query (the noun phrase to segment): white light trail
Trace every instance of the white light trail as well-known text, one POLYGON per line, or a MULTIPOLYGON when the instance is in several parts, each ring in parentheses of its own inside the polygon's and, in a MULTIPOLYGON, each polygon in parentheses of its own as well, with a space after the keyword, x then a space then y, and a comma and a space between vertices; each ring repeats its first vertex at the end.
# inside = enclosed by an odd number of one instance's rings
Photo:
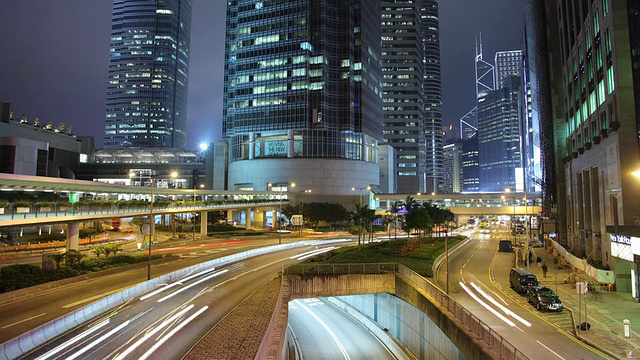
POLYGON ((290 259, 302 260, 312 256, 314 256, 334 249, 337 248, 333 246, 325 248, 310 251, 290 257, 290 259))
POLYGON ((68 360, 72 360, 80 356, 106 339, 110 337, 125 327, 131 322, 128 320, 123 323, 100 337, 78 351, 66 359, 68 360))
POLYGON ((142 355, 139 360, 145 360, 155 351, 163 344, 172 337, 180 330, 189 323, 202 313, 208 309, 208 306, 205 306, 199 310, 186 319, 164 336, 160 340, 156 341, 152 347, 148 351, 142 355))
POLYGON ((504 313, 510 316, 511 316, 523 324, 528 327, 531 327, 532 324, 519 316, 501 304, 500 304, 494 299, 489 295, 487 294, 475 284, 472 282, 469 284, 479 293, 497 307, 501 309, 504 313))
POLYGON ((53 349, 37 358, 35 360, 44 360, 56 354, 77 342, 87 336, 98 330, 108 324, 111 320, 107 319, 103 321, 85 331, 71 339, 67 341, 53 349))
POLYGON ((188 276, 180 279, 177 281, 164 287, 155 290, 141 297, 140 300, 142 301, 159 293, 167 290, 175 286, 180 285, 189 280, 195 277, 200 276, 215 270, 215 268, 210 268, 212 269, 205 270, 188 276))
POLYGON ((301 302, 297 300, 295 300, 300 306, 302 308, 306 311, 326 330, 335 342, 338 347, 342 353, 345 359, 350 360, 350 358, 346 350, 338 338, 335 334, 317 315, 301 302))
POLYGON ((492 308, 483 301, 466 286, 463 282, 459 282, 459 284, 465 291, 470 296, 480 304, 496 316, 502 320, 509 325, 513 327, 515 326, 515 323, 514 323, 510 320, 492 308))
POLYGON ((158 302, 162 302, 186 290, 212 278, 227 272, 230 270, 226 269, 225 269, 218 272, 208 276, 195 282, 191 284, 181 288, 173 293, 169 294, 162 298, 157 301, 158 302))
POLYGON ((155 327, 153 330, 148 332, 142 337, 132 345, 123 352, 116 357, 115 360, 119 360, 123 359, 137 348, 144 342, 159 331, 183 315, 195 306, 191 304, 161 323, 160 325, 155 327))

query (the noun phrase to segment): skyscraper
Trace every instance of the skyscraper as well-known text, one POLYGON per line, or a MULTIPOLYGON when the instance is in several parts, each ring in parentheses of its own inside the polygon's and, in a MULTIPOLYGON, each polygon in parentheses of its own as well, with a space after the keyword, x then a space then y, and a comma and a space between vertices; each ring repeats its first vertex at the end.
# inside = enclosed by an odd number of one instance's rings
POLYGON ((108 148, 129 147, 156 148, 166 147, 173 148, 184 148, 186 144, 186 121, 192 1, 188 0, 113 0, 113 10, 107 92, 104 146, 108 148))
POLYGON ((495 89, 506 87, 510 76, 517 76, 522 77, 523 69, 523 59, 522 50, 513 50, 509 51, 502 51, 496 52, 494 64, 495 82, 495 89))
POLYGON ((420 0, 423 46, 424 44, 424 89, 425 97, 424 101, 425 111, 426 169, 426 192, 438 192, 441 184, 441 175, 443 157, 442 124, 441 72, 440 58, 439 21, 438 4, 437 0, 420 0))
POLYGON ((511 76, 505 87, 490 92, 478 99, 478 155, 480 188, 480 192, 500 192, 507 188, 516 189, 516 169, 521 168, 520 131, 520 82, 520 77, 511 76))
POLYGON ((442 113, 438 5, 436 0, 382 0, 382 41, 384 121, 384 140, 396 149, 396 170, 399 193, 431 192, 438 192, 441 180, 442 156, 442 113))
POLYGON ((225 78, 223 104, 223 135, 229 146, 228 188, 266 190, 270 184, 288 190, 288 184, 295 182, 298 189, 311 189, 314 197, 324 195, 358 195, 352 189, 362 189, 379 183, 377 156, 378 142, 382 140, 382 91, 380 3, 376 1, 352 1, 332 0, 322 1, 298 0, 269 2, 241 0, 229 0, 227 4, 227 23, 225 53, 225 78))
POLYGON ((382 0, 382 44, 384 141, 395 148, 397 187, 399 193, 417 193, 426 191, 426 135, 424 93, 423 89, 424 79, 424 50, 422 30, 421 10, 416 1, 382 0))

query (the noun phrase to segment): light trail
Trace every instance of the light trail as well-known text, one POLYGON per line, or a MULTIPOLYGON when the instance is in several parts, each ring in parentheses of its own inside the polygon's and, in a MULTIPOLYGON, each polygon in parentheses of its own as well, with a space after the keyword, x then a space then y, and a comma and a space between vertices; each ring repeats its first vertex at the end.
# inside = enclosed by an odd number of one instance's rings
POLYGON ((119 360, 123 359, 137 348, 143 343, 159 331, 165 327, 170 324, 195 306, 191 304, 161 323, 160 325, 155 327, 152 331, 148 332, 142 337, 132 345, 123 352, 116 357, 115 360, 119 360))
POLYGON ((162 302, 184 291, 188 290, 188 289, 208 280, 215 277, 225 273, 229 271, 228 269, 225 269, 218 272, 208 276, 182 288, 158 300, 157 302, 162 302))
POLYGON ((125 327, 128 326, 131 321, 132 320, 128 320, 123 323, 100 337, 87 345, 74 354, 67 358, 67 360, 72 360, 80 356, 94 347, 106 339, 118 332, 125 327))
POLYGON ((77 342, 87 336, 98 330, 108 324, 111 320, 107 319, 94 326, 62 344, 42 355, 35 360, 44 360, 56 354, 77 342))
POLYGON ((510 320, 498 312, 487 304, 468 288, 463 282, 459 282, 459 284, 465 291, 465 292, 480 304, 496 316, 512 327, 515 327, 515 323, 510 320))
POLYGON ((504 313, 510 316, 511 316, 523 324, 528 327, 532 327, 532 324, 516 314, 501 304, 499 304, 494 298, 487 294, 475 284, 472 282, 469 284, 479 293, 497 307, 501 309, 504 313))
POLYGON ((159 293, 167 290, 175 286, 183 284, 185 282, 198 276, 200 276, 213 271, 215 270, 215 266, 214 268, 208 269, 188 276, 180 279, 173 283, 161 288, 155 290, 141 297, 140 300, 142 301, 159 293))
POLYGON ((346 350, 338 338, 325 322, 322 321, 315 313, 305 306, 301 301, 295 300, 302 308, 306 311, 327 331, 338 347, 343 355, 344 359, 351 360, 346 350))
POLYGON ((199 310, 181 323, 167 334, 157 341, 154 344, 150 349, 141 356, 139 360, 145 360, 163 344, 185 326, 193 320, 198 316, 208 309, 208 306, 205 306, 199 310))

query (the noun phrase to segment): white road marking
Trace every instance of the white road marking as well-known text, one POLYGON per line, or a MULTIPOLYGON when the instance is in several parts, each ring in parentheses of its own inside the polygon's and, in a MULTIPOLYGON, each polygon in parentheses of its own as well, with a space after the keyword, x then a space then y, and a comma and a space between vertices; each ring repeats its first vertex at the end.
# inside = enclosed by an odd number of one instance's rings
POLYGON ((104 293, 94 296, 87 298, 68 304, 61 306, 64 308, 69 308, 98 299, 102 298, 115 293, 120 292, 130 287, 129 286, 125 287, 124 287, 104 293))
POLYGON ((539 344, 552 353, 558 357, 563 360, 565 360, 564 358, 546 346, 539 341, 535 341, 539 344))
POLYGON ((18 324, 28 321, 41 316, 45 315, 47 313, 42 313, 37 315, 18 321, 13 323, 2 327, 2 329, 5 329, 18 324))

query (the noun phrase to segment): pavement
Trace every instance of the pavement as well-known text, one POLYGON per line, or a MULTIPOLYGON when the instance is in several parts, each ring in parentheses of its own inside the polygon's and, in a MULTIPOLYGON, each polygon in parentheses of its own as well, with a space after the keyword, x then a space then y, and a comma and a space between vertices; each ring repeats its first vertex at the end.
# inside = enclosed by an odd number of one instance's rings
MULTIPOLYGON (((534 262, 539 255, 548 268, 546 279, 541 269, 536 263, 530 264, 530 269, 538 278, 540 283, 556 291, 556 277, 557 279, 557 293, 564 305, 565 309, 571 312, 574 324, 574 334, 577 338, 609 355, 614 359, 640 358, 640 304, 629 293, 612 291, 591 291, 583 295, 581 300, 571 280, 572 276, 581 281, 590 281, 587 275, 570 267, 559 268, 555 261, 554 255, 544 248, 532 248, 534 262), (624 336, 623 323, 625 319, 629 320, 631 325, 631 337, 628 341, 624 336), (585 320, 591 327, 587 330, 578 329, 577 325, 585 320)), ((519 267, 526 267, 526 265, 519 265, 519 267)))

